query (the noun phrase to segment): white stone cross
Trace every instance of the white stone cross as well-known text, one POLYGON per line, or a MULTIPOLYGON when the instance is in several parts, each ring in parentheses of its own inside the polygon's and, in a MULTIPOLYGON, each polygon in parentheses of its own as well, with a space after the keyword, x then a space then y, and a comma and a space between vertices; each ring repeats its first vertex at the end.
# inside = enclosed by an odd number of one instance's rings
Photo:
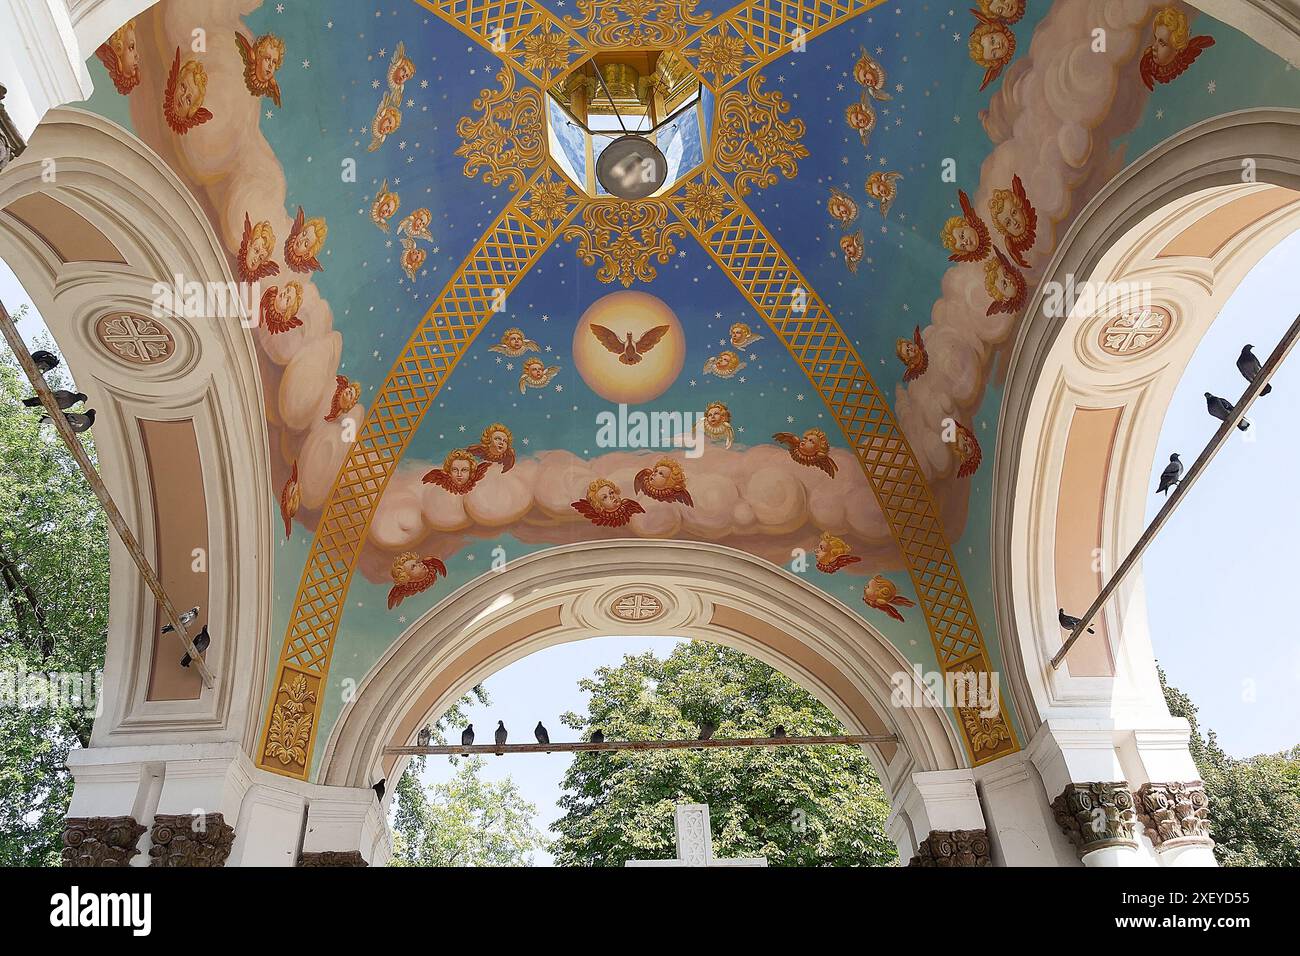
POLYGON ((675 822, 677 858, 669 860, 630 860, 625 862, 626 867, 767 867, 766 857, 750 858, 717 858, 713 857, 709 812, 707 804, 678 804, 675 808, 675 822))

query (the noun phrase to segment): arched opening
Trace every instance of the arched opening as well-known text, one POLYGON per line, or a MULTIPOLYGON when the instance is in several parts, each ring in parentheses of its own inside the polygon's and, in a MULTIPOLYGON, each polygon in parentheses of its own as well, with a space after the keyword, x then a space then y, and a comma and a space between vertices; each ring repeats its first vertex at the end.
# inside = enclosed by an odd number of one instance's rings
POLYGON ((822 702, 850 734, 888 734, 898 741, 864 748, 893 808, 888 828, 904 862, 949 813, 983 831, 980 804, 962 747, 951 725, 898 650, 844 606, 790 574, 737 549, 690 542, 613 540, 552 549, 511 562, 498 572, 478 578, 416 620, 360 682, 351 700, 344 705, 320 759, 320 781, 326 785, 364 787, 379 779, 397 780, 405 768, 405 759, 383 753, 387 747, 414 745, 419 730, 489 675, 546 647, 600 636, 665 634, 733 647, 775 668, 822 702), (917 779, 940 778, 949 802, 936 818, 931 796, 917 792, 917 779), (639 596, 653 613, 637 621, 623 611, 639 596))
MULTIPOLYGON (((413 757, 399 779, 388 811, 394 846, 392 866, 621 866, 630 861, 681 859, 673 820, 679 803, 709 807, 713 855, 721 860, 762 857, 768 866, 897 866, 899 850, 885 828, 891 808, 864 749, 850 745, 788 745, 583 752, 564 751, 413 757)), ((713 739, 843 735, 849 731, 814 696, 763 662, 732 647, 671 637, 597 637, 546 647, 494 673, 429 730, 434 744, 458 744, 467 726, 478 744, 492 745, 499 724, 511 745, 533 745, 537 723, 554 745, 594 738, 664 745, 710 731, 713 739)))
POLYGON ((473 582, 415 621, 357 687, 355 697, 344 706, 322 757, 322 783, 362 787, 381 777, 396 778, 403 768, 399 758, 383 755, 384 748, 413 744, 418 731, 473 686, 504 667, 550 645, 605 635, 668 634, 735 647, 777 669, 821 700, 852 734, 894 734, 898 742, 871 746, 869 754, 884 787, 893 800, 914 772, 963 768, 966 756, 941 710, 932 706, 898 706, 890 701, 897 685, 916 679, 902 655, 848 609, 785 572, 735 549, 683 542, 618 540, 554 549, 524 558, 473 582), (638 594, 653 612, 637 620, 624 610, 638 594))
POLYGON ((172 288, 178 275, 194 281, 228 283, 228 261, 192 193, 168 166, 132 133, 99 116, 73 107, 49 112, 21 158, 7 167, 0 185, 0 256, 23 284, 50 331, 63 361, 100 415, 95 432, 100 474, 179 606, 200 605, 202 622, 222 638, 211 647, 211 665, 221 678, 206 690, 159 633, 158 610, 119 541, 110 543, 111 600, 103 698, 106 710, 94 727, 95 746, 194 739, 251 742, 258 729, 269 622, 269 560, 258 560, 270 538, 271 515, 259 488, 267 482, 265 423, 259 413, 261 389, 251 335, 236 316, 216 318, 185 314, 178 297, 171 308, 160 308, 158 286, 172 288))
POLYGON ((1024 666, 1012 668, 1016 692, 1032 727, 1055 718, 1094 716, 1125 726, 1170 724, 1156 675, 1140 574, 1135 573, 1097 617, 1096 633, 1079 642, 1059 670, 1049 664, 1065 637, 1056 620, 1058 607, 1082 611, 1144 529, 1153 463, 1166 410, 1195 348, 1239 283, 1265 254, 1300 225, 1300 168, 1290 157, 1300 140, 1300 113, 1280 110, 1253 110, 1222 116, 1188 129, 1142 157, 1098 195, 1073 224, 1030 308, 1040 319, 1026 326, 1013 353, 1006 404, 999 428, 994 526, 999 621, 1011 656, 1024 666))

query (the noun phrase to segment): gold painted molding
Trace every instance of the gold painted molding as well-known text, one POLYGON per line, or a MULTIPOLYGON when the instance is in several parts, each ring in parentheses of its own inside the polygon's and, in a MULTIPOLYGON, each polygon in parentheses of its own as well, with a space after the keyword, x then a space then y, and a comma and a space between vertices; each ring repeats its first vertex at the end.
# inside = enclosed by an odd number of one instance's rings
MULTIPOLYGON (((388 375, 336 481, 321 517, 291 614, 256 763, 263 769, 302 779, 308 776, 332 651, 358 556, 383 492, 433 400, 490 317, 499 289, 508 294, 556 239, 579 237, 578 253, 589 265, 601 258, 600 281, 653 279, 652 254, 661 260, 673 234, 694 236, 789 349, 852 445, 904 557, 924 613, 938 660, 945 672, 990 671, 988 654, 930 488, 886 401, 840 325, 740 196, 776 182, 775 170, 791 179, 802 155, 803 122, 779 119, 789 108, 776 91, 764 93, 758 71, 788 50, 799 29, 806 40, 880 4, 881 0, 820 1, 802 11, 806 26, 788 19, 788 6, 778 0, 752 0, 713 20, 693 13, 695 0, 651 0, 631 5, 614 0, 578 0, 583 17, 560 20, 531 0, 417 0, 494 53, 537 89, 515 89, 515 75, 503 68, 497 95, 486 89, 475 104, 483 118, 463 120, 457 131, 477 141, 460 155, 483 155, 483 137, 500 137, 537 109, 537 99, 570 65, 600 50, 667 46, 714 75, 719 109, 728 104, 734 121, 719 125, 700 171, 659 198, 634 202, 589 198, 573 189, 553 162, 528 149, 510 150, 510 160, 476 163, 491 183, 508 183, 516 192, 425 315, 388 375), (601 230, 624 230, 638 249, 629 261, 610 259, 591 244, 601 230), (748 77, 747 93, 729 89, 748 77), (702 27, 687 37, 686 26, 702 27)), ((998 717, 984 718, 969 710, 956 715, 972 763, 981 764, 1019 749, 1004 707, 998 717)))

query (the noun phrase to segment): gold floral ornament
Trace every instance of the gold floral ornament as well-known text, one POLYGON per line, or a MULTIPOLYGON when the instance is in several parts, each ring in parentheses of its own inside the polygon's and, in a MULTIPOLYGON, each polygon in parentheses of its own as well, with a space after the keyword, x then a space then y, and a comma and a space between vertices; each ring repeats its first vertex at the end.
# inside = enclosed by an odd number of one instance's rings
POLYGON ((315 692, 308 689, 306 677, 298 673, 290 683, 281 684, 271 718, 265 754, 268 758, 278 759, 283 766, 295 765, 305 768, 314 715, 315 692))
POLYGON ((701 37, 698 48, 695 52, 696 68, 699 73, 712 74, 715 84, 728 77, 741 73, 754 58, 747 53, 744 41, 739 35, 719 33, 711 33, 701 37))
POLYGON ((565 240, 579 239, 577 255, 586 265, 594 265, 598 257, 602 262, 596 277, 603 282, 611 282, 617 278, 626 288, 636 280, 651 282, 658 273, 651 263, 652 256, 662 263, 667 263, 676 250, 671 238, 688 235, 686 227, 679 223, 667 223, 668 207, 663 202, 617 200, 590 202, 583 208, 583 225, 573 225, 563 232, 565 240))
MULTIPOLYGON (((1010 750, 1015 749, 1010 732, 1006 724, 999 705, 999 712, 991 716, 984 716, 981 706, 956 707, 957 711, 975 756, 1005 749, 1010 750)), ((952 669, 951 673, 970 676, 967 687, 978 687, 981 671, 973 663, 968 662, 952 669)))
POLYGON ((676 45, 685 39, 689 27, 703 25, 711 19, 710 14, 693 14, 697 0, 577 0, 577 8, 582 14, 581 18, 565 17, 566 23, 578 30, 585 30, 588 43, 594 46, 652 47, 676 45))
POLYGON ((547 153, 546 133, 543 120, 545 113, 540 90, 531 86, 515 91, 513 70, 503 66, 496 78, 503 87, 498 91, 484 88, 472 106, 481 113, 477 118, 466 116, 457 121, 456 131, 463 141, 454 153, 467 159, 463 174, 472 179, 484 168, 484 180, 495 187, 510 180, 510 188, 516 191, 522 188, 528 172, 541 164, 547 153))
POLYGON ((566 216, 572 204, 571 192, 564 182, 552 177, 537 181, 521 206, 525 214, 537 223, 547 225, 566 216))
POLYGON ((524 49, 523 64, 526 69, 539 73, 548 79, 551 72, 560 70, 567 64, 569 56, 569 39, 563 34, 549 29, 524 37, 524 49))
POLYGON ((698 229, 702 229, 719 221, 725 215, 727 195, 725 189, 719 184, 701 181, 688 183, 684 189, 681 205, 685 217, 693 221, 698 229))
POLYGON ((766 94, 760 90, 765 78, 756 73, 748 82, 748 94, 734 88, 722 94, 718 100, 715 164, 719 171, 736 174, 734 186, 741 195, 748 193, 754 184, 763 189, 777 182, 774 168, 790 179, 797 174, 797 159, 808 157, 808 150, 800 142, 807 128, 802 120, 781 118, 789 109, 789 105, 776 90, 766 94))

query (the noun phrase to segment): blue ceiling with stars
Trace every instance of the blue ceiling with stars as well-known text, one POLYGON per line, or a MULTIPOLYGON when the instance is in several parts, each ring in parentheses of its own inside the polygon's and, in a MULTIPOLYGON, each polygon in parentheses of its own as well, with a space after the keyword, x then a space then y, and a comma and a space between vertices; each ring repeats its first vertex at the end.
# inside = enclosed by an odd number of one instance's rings
MULTIPOLYGON (((918 2, 873 7, 761 66, 763 94, 780 94, 804 155, 744 199, 838 322, 889 403, 929 482, 995 668, 999 666, 989 569, 991 462, 1000 399, 999 380, 1028 296, 1075 213, 1124 165, 1178 130, 1228 110, 1297 102, 1296 74, 1234 30, 1186 6, 1089 0, 981 0, 976 9, 918 2)), ((646 280, 604 282, 561 236, 508 294, 431 403, 384 495, 359 555, 335 645, 329 683, 360 679, 398 635, 432 605, 501 560, 593 537, 674 537, 737 546, 784 567, 856 610, 913 662, 933 670, 937 657, 905 563, 843 432, 789 351, 715 259, 684 231, 646 280), (679 413, 684 427, 663 443, 626 433, 635 411, 679 413), (597 331, 608 327, 619 342, 666 327, 631 365, 597 331)), ((475 99, 500 88, 501 56, 415 0, 286 0, 276 3, 164 0, 117 33, 90 65, 97 89, 87 107, 126 126, 157 151, 193 190, 230 254, 232 275, 261 282, 259 343, 274 486, 266 493, 284 519, 274 562, 278 634, 288 625, 312 539, 349 444, 413 332, 516 191, 467 169, 458 124, 481 113, 475 99)), ((342 696, 328 694, 320 719, 325 730, 336 720, 342 696)), ((582 15, 566 0, 541 0, 556 17, 582 15)))

